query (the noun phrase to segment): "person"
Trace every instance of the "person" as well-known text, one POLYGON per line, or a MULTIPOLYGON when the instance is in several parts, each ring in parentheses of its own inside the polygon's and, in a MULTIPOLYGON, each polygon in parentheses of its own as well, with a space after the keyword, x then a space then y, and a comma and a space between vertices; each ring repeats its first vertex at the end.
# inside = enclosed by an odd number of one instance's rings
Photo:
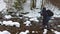
POLYGON ((48 9, 47 11, 45 7, 44 6, 41 12, 42 17, 43 15, 43 21, 42 22, 43 28, 42 29, 48 28, 46 29, 49 30, 50 30, 50 24, 48 23, 52 16, 53 16, 53 12, 50 12, 52 11, 48 9), (47 26, 47 27, 46 28, 46 26, 47 26))

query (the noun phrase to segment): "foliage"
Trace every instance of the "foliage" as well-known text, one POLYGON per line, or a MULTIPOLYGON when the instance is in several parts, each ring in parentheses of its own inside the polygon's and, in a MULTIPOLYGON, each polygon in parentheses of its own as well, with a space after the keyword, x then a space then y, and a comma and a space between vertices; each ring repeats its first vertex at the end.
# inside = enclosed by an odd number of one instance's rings
POLYGON ((23 8, 23 6, 22 6, 24 2, 25 4, 26 0, 16 0, 14 3, 13 7, 18 11, 22 10, 23 8))

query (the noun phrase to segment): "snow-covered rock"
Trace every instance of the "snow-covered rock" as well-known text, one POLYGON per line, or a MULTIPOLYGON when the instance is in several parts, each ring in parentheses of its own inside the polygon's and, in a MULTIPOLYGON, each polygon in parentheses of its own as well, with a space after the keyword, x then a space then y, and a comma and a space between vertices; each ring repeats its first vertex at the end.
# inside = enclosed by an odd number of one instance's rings
POLYGON ((2 32, 5 34, 11 34, 11 33, 5 30, 5 31, 2 32))
POLYGON ((13 22, 12 24, 16 26, 16 27, 20 27, 20 26, 19 22, 13 22))
POLYGON ((19 22, 15 22, 9 21, 3 21, 3 25, 8 26, 13 26, 20 27, 20 26, 19 22))
POLYGON ((7 26, 8 25, 7 21, 3 21, 3 25, 7 26))
POLYGON ((11 19, 13 17, 10 15, 5 15, 5 17, 4 15, 5 19, 11 19))
POLYGON ((25 26, 30 26, 31 24, 31 22, 30 21, 27 21, 23 23, 27 25, 25 26))
POLYGON ((26 32, 21 32, 18 34, 28 34, 29 32, 29 30, 24 31, 26 32))
POLYGON ((6 31, 0 31, 0 34, 12 34, 10 32, 5 30, 6 31))
POLYGON ((12 24, 12 21, 3 21, 3 25, 7 26, 11 26, 9 25, 12 24))
POLYGON ((8 26, 13 26, 12 22, 13 23, 14 22, 10 21, 7 21, 8 26))

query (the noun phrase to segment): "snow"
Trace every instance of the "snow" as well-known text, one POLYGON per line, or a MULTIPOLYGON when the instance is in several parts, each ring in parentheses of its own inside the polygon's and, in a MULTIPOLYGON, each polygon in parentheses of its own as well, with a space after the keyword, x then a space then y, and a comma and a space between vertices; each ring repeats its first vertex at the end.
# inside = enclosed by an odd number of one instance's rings
POLYGON ((6 31, 0 31, 0 34, 11 34, 11 33, 5 30, 6 31))
POLYGON ((32 33, 38 33, 38 31, 32 31, 32 33))
MULTIPOLYGON (((23 4, 24 11, 23 9, 24 12, 28 12, 30 13, 23 16, 30 17, 40 17, 41 15, 37 12, 40 12, 42 10, 40 9, 41 7, 42 0, 37 0, 36 4, 36 8, 40 8, 38 9, 36 9, 30 10, 31 4, 31 0, 27 0, 26 3, 23 4)), ((54 16, 52 17, 60 17, 60 12, 59 8, 58 8, 50 3, 49 4, 45 4, 45 6, 48 10, 49 9, 54 12, 54 16), (58 12, 57 13, 57 11, 58 11, 58 12)), ((1 11, 6 8, 6 3, 2 0, 0 0, 0 11, 1 11)), ((6 14, 5 18, 10 19, 11 17, 12 16, 8 15, 8 18, 6 14)))
POLYGON ((48 3, 44 6, 48 9, 46 10, 50 9, 54 14, 53 18, 54 17, 58 17, 56 18, 60 17, 60 12, 59 8, 58 8, 50 3, 48 5, 48 3), (57 13, 57 11, 58 11, 58 12, 57 13))
POLYGON ((60 25, 57 25, 57 27, 60 27, 60 25))
MULTIPOLYGON (((26 11, 30 13, 23 16, 31 18, 33 17, 35 18, 40 17, 41 17, 40 13, 37 13, 41 11, 40 7, 41 9, 41 6, 42 0, 37 0, 36 4, 36 8, 40 8, 38 9, 36 9, 30 10, 30 2, 32 1, 28 0, 27 1, 24 5, 23 8, 24 6, 24 12, 26 12, 26 11)), ((48 4, 49 3, 45 4, 45 8, 46 6, 47 10, 50 9, 54 14, 53 18, 54 17, 60 17, 60 12, 59 8, 58 8, 50 3, 48 4), (58 12, 57 13, 57 11, 58 11, 58 12)))
POLYGON ((29 32, 29 30, 24 31, 26 32, 21 32, 18 34, 28 34, 29 32))
POLYGON ((36 18, 41 16, 40 13, 37 13, 41 11, 40 9, 32 9, 34 10, 29 10, 28 9, 29 13, 23 16, 31 18, 33 18, 31 17, 36 18))
POLYGON ((56 31, 53 32, 56 34, 60 34, 60 32, 56 31))
POLYGON ((0 20, 0 24, 3 25, 1 21, 0 20))
POLYGON ((25 26, 30 26, 31 22, 30 21, 27 21, 23 23, 27 25, 25 26))
POLYGON ((35 0, 37 1, 36 4, 36 8, 40 8, 42 4, 42 0, 35 0))
POLYGON ((35 33, 35 31, 32 31, 32 33, 35 33))
POLYGON ((17 22, 13 22, 13 23, 16 27, 20 27, 20 24, 17 22))
POLYGON ((23 19, 23 17, 18 17, 21 19, 23 19))
POLYGON ((33 21, 38 22, 40 21, 36 18, 31 18, 30 21, 33 21))
POLYGON ((3 21, 3 25, 7 26, 9 24, 5 21, 3 21))
POLYGON ((9 21, 3 21, 3 25, 8 26, 14 26, 15 24, 16 27, 20 27, 20 26, 19 22, 15 22, 9 21))
POLYGON ((6 2, 5 4, 4 0, 0 0, 0 11, 1 11, 6 8, 6 2))
POLYGON ((50 30, 56 34, 60 34, 60 32, 56 31, 52 29, 50 30))
POLYGON ((4 17, 7 19, 11 19, 13 17, 10 15, 5 15, 4 17))
MULTIPOLYGON (((40 13, 37 13, 41 11, 40 7, 41 9, 41 4, 42 0, 37 0, 36 7, 36 8, 40 8, 39 9, 35 9, 31 10, 30 9, 31 4, 30 6, 31 3, 30 2, 32 1, 28 0, 26 1, 27 2, 23 4, 24 11, 23 9, 24 12, 30 12, 27 14, 23 16, 31 18, 28 20, 31 20, 29 21, 24 22, 25 25, 26 23, 26 26, 30 26, 31 24, 32 23, 30 21, 33 21, 39 22, 40 21, 36 18, 41 17, 40 13)), ((54 14, 54 16, 52 17, 58 17, 56 18, 60 17, 60 12, 59 8, 58 8, 50 3, 48 4, 47 4, 44 6, 48 9, 46 10, 50 9, 54 14), (58 12, 57 13, 57 11, 58 11, 58 12)), ((5 24, 5 26, 14 26, 15 24, 16 27, 20 27, 20 26, 19 22, 7 21, 5 21, 1 22, 0 20, 0 24, 2 25, 5 24)), ((1 10, 6 9, 6 3, 2 0, 0 0, 0 11, 3 11, 1 10)), ((0 30, 0 34, 12 34, 10 32, 6 31, 1 32, 0 30)), ((10 15, 5 15, 5 17, 4 15, 5 19, 9 19, 13 17, 10 15)), ((25 34, 29 33, 29 30, 24 31, 26 32, 21 32, 18 34, 25 34)), ((60 34, 60 32, 52 30, 55 34, 60 34)), ((46 34, 47 33, 47 29, 44 29, 44 30, 43 34, 46 34)), ((32 33, 35 33, 35 31, 32 31, 32 33)), ((19 15, 17 12, 17 17, 19 15)), ((18 17, 21 19, 22 19, 22 17, 18 17)), ((60 27, 60 25, 57 26, 60 27)), ((38 33, 37 30, 36 33, 38 33)), ((51 18, 53 19, 55 18, 51 18)), ((51 22, 51 21, 50 20, 50 22, 51 22)))
MULTIPOLYGON (((56 31, 52 29, 51 30, 52 32, 56 34, 60 34, 60 32, 56 31)), ((43 34, 46 34, 47 33, 47 29, 44 29, 44 30, 43 34)))
MULTIPOLYGON (((30 13, 23 16, 31 18, 32 17, 40 17, 40 14, 37 12, 40 12, 40 9, 35 10, 37 9, 32 10, 30 9, 31 5, 30 1, 31 3, 31 0, 27 0, 25 4, 23 5, 24 9, 24 12, 28 12, 30 13)), ((40 5, 39 4, 39 6, 40 6, 40 5)))
POLYGON ((35 32, 38 33, 38 31, 35 32))
POLYGON ((43 34, 46 34, 47 33, 47 29, 44 29, 44 30, 43 34))
POLYGON ((24 2, 23 9, 24 7, 24 12, 28 12, 32 11, 30 9, 30 0, 27 0, 25 4, 24 2), (28 11, 28 10, 29 10, 30 11, 28 11))

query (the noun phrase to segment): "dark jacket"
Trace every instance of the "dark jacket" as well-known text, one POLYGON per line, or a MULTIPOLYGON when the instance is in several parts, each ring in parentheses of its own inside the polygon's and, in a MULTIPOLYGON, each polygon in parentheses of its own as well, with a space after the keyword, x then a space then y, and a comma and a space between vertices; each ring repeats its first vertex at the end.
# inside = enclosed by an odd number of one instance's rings
POLYGON ((43 8, 41 12, 41 15, 44 17, 48 16, 47 15, 46 8, 43 8))

